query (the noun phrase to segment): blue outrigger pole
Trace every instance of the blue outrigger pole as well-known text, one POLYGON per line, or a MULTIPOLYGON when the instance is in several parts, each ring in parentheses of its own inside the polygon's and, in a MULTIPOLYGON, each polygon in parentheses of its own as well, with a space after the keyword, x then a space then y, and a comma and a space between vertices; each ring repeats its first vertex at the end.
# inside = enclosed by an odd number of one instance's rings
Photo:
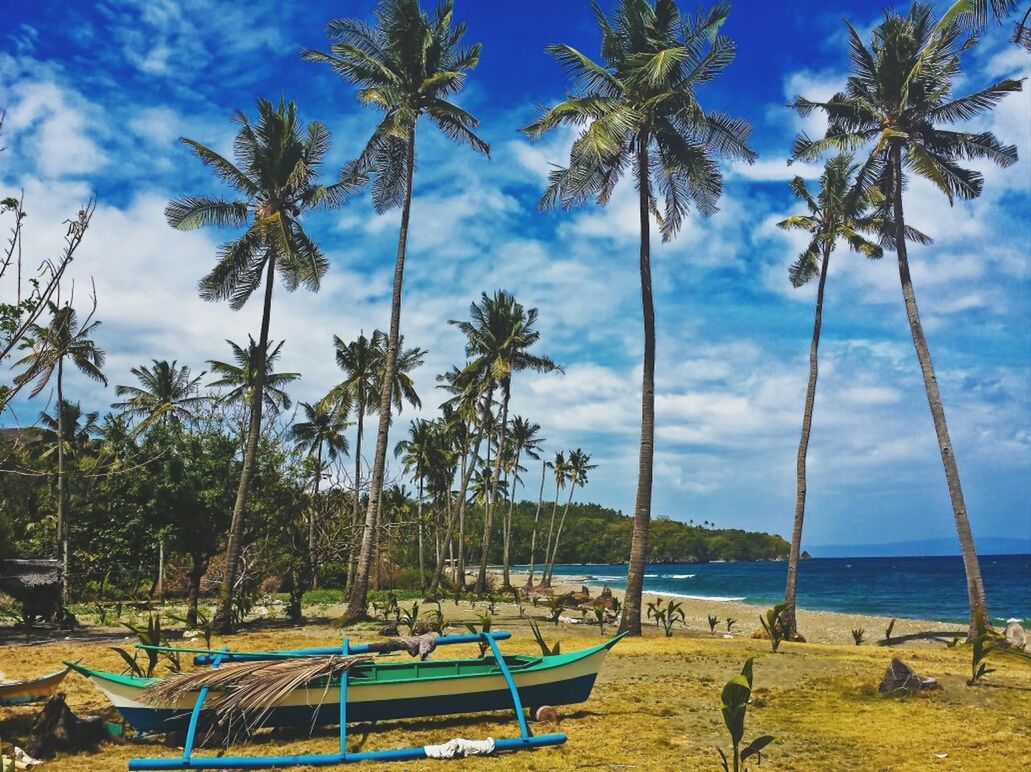
MULTIPOLYGON (((424 747, 416 747, 347 753, 347 688, 349 672, 343 671, 340 680, 339 752, 329 754, 312 754, 285 756, 193 756, 193 747, 203 704, 207 696, 207 687, 199 691, 192 711, 182 756, 177 758, 134 758, 127 763, 130 770, 167 770, 264 769, 297 766, 330 766, 365 761, 409 761, 428 758, 424 747)), ((534 736, 530 733, 519 694, 511 672, 497 645, 497 640, 511 638, 510 632, 499 631, 438 637, 436 645, 481 642, 489 645, 510 691, 520 733, 518 737, 495 740, 495 751, 514 751, 561 744, 568 738, 563 734, 557 733, 534 736)), ((194 661, 198 664, 210 664, 213 669, 226 662, 253 661, 306 656, 335 655, 347 656, 370 652, 367 645, 351 646, 346 638, 339 648, 304 649, 285 652, 241 652, 196 650, 199 654, 194 661)))

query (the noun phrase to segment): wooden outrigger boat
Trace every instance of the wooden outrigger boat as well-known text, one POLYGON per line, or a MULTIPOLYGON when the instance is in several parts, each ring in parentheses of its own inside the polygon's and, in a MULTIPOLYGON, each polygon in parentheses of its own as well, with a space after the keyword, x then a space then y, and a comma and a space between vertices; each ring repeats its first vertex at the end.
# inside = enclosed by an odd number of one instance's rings
MULTIPOLYGON (((341 727, 340 753, 285 757, 198 757, 191 754, 198 727, 211 718, 213 710, 204 707, 207 687, 158 704, 146 694, 147 687, 160 681, 99 671, 66 662, 100 689, 137 732, 187 731, 183 758, 131 760, 129 769, 243 769, 300 765, 325 766, 364 760, 408 760, 427 757, 423 748, 346 753, 346 725, 350 723, 515 709, 521 737, 494 741, 498 750, 515 750, 563 743, 563 734, 530 735, 522 706, 567 705, 588 700, 604 658, 619 637, 582 651, 548 656, 502 655, 495 641, 510 637, 510 633, 498 632, 438 637, 437 645, 478 642, 490 647, 486 657, 425 661, 370 660, 354 664, 339 677, 312 682, 293 690, 270 711, 262 725, 274 727, 308 727, 333 724, 341 727)), ((186 649, 180 651, 199 654, 194 663, 216 666, 226 663, 299 657, 354 655, 368 652, 370 647, 345 643, 342 647, 281 652, 220 652, 186 649)))
POLYGON ((14 681, 8 681, 0 680, 0 706, 12 706, 47 700, 55 693, 69 670, 69 666, 64 669, 38 678, 14 681))

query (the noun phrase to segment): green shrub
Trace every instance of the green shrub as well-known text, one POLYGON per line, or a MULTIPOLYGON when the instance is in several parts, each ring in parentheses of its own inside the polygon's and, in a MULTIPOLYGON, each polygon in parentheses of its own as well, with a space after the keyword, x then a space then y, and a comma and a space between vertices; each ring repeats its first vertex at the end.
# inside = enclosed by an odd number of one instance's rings
POLYGON ((761 751, 775 739, 770 735, 764 735, 754 740, 742 749, 740 746, 743 740, 747 707, 751 696, 753 681, 753 659, 749 658, 745 663, 740 674, 726 684, 721 695, 721 713, 732 742, 732 755, 730 760, 721 748, 717 748, 724 772, 745 772, 744 762, 755 755, 757 765, 761 764, 761 751))
POLYGON ((783 613, 788 604, 782 602, 776 605, 772 608, 766 611, 765 615, 760 615, 760 621, 770 640, 772 651, 776 653, 782 640, 786 637, 783 621, 783 613))

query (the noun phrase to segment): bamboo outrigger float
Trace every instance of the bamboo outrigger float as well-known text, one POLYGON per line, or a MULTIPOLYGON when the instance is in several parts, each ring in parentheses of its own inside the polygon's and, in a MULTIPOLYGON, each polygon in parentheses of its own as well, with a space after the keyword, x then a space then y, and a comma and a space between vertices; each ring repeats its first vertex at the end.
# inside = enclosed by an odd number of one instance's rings
MULTIPOLYGON (((502 655, 496 641, 510 638, 510 633, 499 631, 437 637, 436 646, 480 642, 491 652, 483 658, 409 662, 359 661, 335 677, 308 684, 292 691, 269 711, 263 725, 277 727, 339 724, 340 729, 337 753, 284 756, 196 756, 193 752, 199 728, 212 718, 212 710, 204 705, 209 696, 208 687, 159 705, 148 699, 146 689, 160 680, 113 674, 65 663, 91 680, 138 732, 187 731, 182 757, 131 759, 129 770, 216 769, 258 769, 297 766, 330 766, 361 761, 398 761, 428 758, 424 747, 354 752, 347 752, 347 723, 514 709, 520 735, 494 741, 495 750, 522 750, 565 743, 565 734, 532 735, 527 724, 523 706, 562 705, 587 701, 604 658, 619 637, 582 651, 552 656, 502 655)), ((368 645, 350 645, 346 639, 340 647, 273 652, 244 652, 174 649, 195 655, 194 663, 218 668, 221 664, 321 657, 350 657, 371 652, 368 645)))

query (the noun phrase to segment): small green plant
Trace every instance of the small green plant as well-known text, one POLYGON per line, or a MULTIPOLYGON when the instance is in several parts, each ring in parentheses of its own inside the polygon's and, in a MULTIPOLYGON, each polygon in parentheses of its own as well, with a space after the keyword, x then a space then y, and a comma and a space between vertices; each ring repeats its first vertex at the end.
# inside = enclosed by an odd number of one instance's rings
MULTIPOLYGON (((134 676, 149 678, 153 676, 161 657, 165 656, 169 669, 173 672, 181 672, 181 667, 179 652, 160 652, 152 648, 142 649, 137 649, 130 655, 126 650, 119 647, 110 647, 122 658, 126 665, 126 672, 134 676), (145 654, 145 666, 139 662, 140 651, 145 654)), ((137 637, 141 645, 152 647, 167 645, 167 641, 162 631, 160 614, 149 615, 146 628, 123 623, 137 637)))
POLYGON ((560 617, 564 608, 564 596, 554 596, 548 600, 547 607, 550 614, 548 620, 557 625, 560 617))
POLYGON ((753 659, 749 658, 744 664, 741 673, 726 684, 721 694, 721 710, 724 722, 729 732, 732 743, 732 755, 730 759, 721 748, 717 748, 724 772, 747 772, 743 762, 755 755, 757 765, 761 764, 761 751, 775 739, 770 735, 764 735, 754 740, 743 748, 740 747, 743 740, 747 707, 751 696, 753 681, 753 659))
POLYGON ((659 606, 655 609, 649 608, 649 615, 655 617, 657 625, 662 627, 666 637, 672 637, 672 630, 674 625, 678 620, 682 623, 686 623, 686 615, 682 607, 682 603, 669 600, 665 606, 659 606))
POLYGON ((415 629, 419 619, 419 606, 418 602, 413 602, 411 609, 399 609, 397 622, 399 626, 407 627, 410 635, 415 634, 415 629))
POLYGON ((554 647, 550 647, 545 641, 537 624, 533 620, 529 620, 529 624, 536 641, 544 656, 560 655, 560 642, 556 642, 554 647))
POLYGON ((737 621, 735 618, 727 617, 725 621, 726 625, 726 629, 729 634, 731 632, 734 625, 737 621))
POLYGON ((607 610, 604 605, 598 604, 593 607, 594 614, 598 622, 600 630, 600 635, 604 636, 604 630, 606 619, 607 610))
POLYGON ((493 616, 496 612, 499 599, 493 592, 486 596, 485 602, 488 613, 493 616))
POLYGON ((856 629, 852 629, 851 632, 853 638, 856 646, 860 646, 864 642, 865 632, 865 628, 858 628, 856 629))
POLYGON ((711 634, 715 634, 715 629, 719 622, 718 616, 714 615, 708 615, 707 619, 711 634))
POLYGON ((894 627, 896 622, 896 618, 892 618, 885 631, 885 641, 886 645, 891 646, 891 638, 894 627))
POLYGON ((657 628, 659 625, 659 616, 663 600, 661 597, 657 597, 654 601, 648 603, 646 607, 646 619, 654 619, 657 628))
POLYGON ((462 598, 462 590, 459 588, 455 588, 453 595, 453 601, 455 606, 458 606, 462 598))
POLYGON ((760 615, 760 621, 770 640, 772 651, 776 653, 780 644, 785 637, 784 625, 782 615, 788 604, 782 602, 776 605, 772 608, 766 611, 765 615, 760 615))
MULTIPOLYGON (((212 644, 212 639, 214 631, 214 627, 212 617, 199 607, 196 614, 196 624, 192 628, 201 632, 205 641, 205 648, 210 649, 212 644)), ((172 621, 177 622, 191 627, 185 616, 169 612, 165 615, 172 621)))
MULTIPOLYGON (((465 623, 466 628, 473 634, 484 633, 490 632, 492 627, 493 617, 489 614, 478 615, 479 623, 479 627, 474 623, 465 623)), ((478 643, 480 651, 479 657, 483 659, 490 647, 489 643, 482 640, 478 643)))
POLYGON ((445 630, 449 625, 440 609, 433 609, 428 616, 428 621, 431 631, 441 635, 445 635, 445 630))

